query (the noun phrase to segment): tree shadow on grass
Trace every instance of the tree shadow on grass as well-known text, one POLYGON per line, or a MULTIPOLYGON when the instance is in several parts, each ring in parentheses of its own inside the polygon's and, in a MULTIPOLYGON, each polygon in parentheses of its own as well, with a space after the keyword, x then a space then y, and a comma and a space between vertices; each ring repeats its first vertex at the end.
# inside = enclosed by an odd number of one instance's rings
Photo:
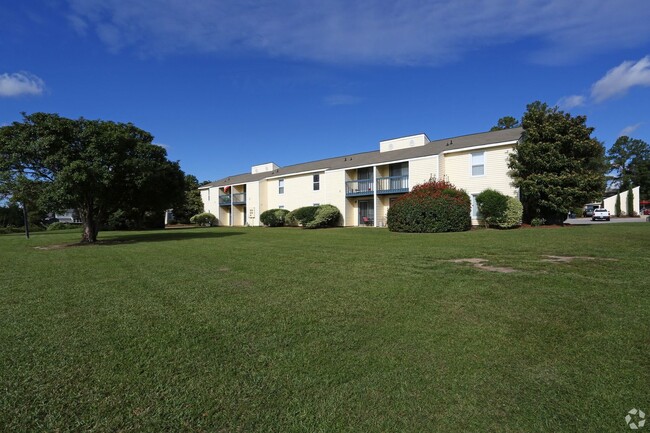
MULTIPOLYGON (((99 238, 97 244, 102 245, 106 245, 130 243, 153 242, 160 242, 179 241, 197 239, 214 239, 238 235, 242 235, 245 233, 238 231, 222 231, 216 232, 212 230, 197 228, 189 228, 187 229, 159 230, 136 233, 126 233, 122 232, 119 236, 112 236, 108 235, 105 239, 99 238)), ((80 245, 88 245, 86 244, 77 244, 80 245)))
POLYGON ((244 232, 238 231, 222 231, 216 232, 211 230, 196 228, 189 228, 187 229, 161 230, 154 230, 146 232, 137 232, 133 233, 123 232, 119 234, 112 234, 115 232, 101 232, 97 242, 93 243, 83 243, 79 242, 68 244, 59 244, 34 247, 37 249, 47 250, 74 247, 107 246, 116 245, 122 245, 139 243, 162 242, 168 242, 198 239, 215 239, 244 234, 244 232))

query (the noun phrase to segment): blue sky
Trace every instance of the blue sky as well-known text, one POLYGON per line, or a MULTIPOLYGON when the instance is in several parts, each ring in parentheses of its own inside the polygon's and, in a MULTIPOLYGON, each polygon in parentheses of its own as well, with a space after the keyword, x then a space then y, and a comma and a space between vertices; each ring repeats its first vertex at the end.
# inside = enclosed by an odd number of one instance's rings
POLYGON ((155 135, 155 142, 167 147, 170 159, 179 160, 184 171, 207 181, 250 170, 251 165, 272 161, 282 166, 311 160, 377 149, 380 140, 424 132, 433 139, 486 131, 505 115, 521 117, 527 104, 538 99, 572 113, 586 115, 598 138, 609 148, 621 133, 650 142, 650 3, 646 0, 538 0, 520 1, 488 0, 374 0, 313 2, 302 0, 38 0, 5 2, 0 7, 0 126, 22 119, 20 112, 55 112, 70 118, 84 117, 133 123, 155 135))

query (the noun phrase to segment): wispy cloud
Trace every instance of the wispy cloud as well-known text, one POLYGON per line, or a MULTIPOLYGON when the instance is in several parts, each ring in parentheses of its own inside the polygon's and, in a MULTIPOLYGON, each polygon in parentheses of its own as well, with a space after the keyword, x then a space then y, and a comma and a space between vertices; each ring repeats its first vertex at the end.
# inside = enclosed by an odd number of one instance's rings
POLYGON ((325 105, 333 106, 350 105, 354 105, 359 103, 363 100, 360 98, 352 95, 342 94, 336 94, 332 95, 329 95, 324 98, 325 105))
POLYGON ((307 0, 262 1, 219 0, 68 0, 70 24, 81 33, 94 33, 113 51, 128 49, 155 56, 188 51, 208 52, 249 51, 267 55, 334 63, 401 64, 441 64, 460 58, 468 51, 490 46, 508 45, 521 40, 534 40, 540 48, 531 54, 533 60, 547 63, 570 62, 580 57, 627 47, 642 46, 650 41, 650 11, 645 0, 575 0, 534 0, 513 2, 509 0, 442 0, 431 2, 416 0, 357 0, 330 0, 322 2, 307 0))
POLYGON ((151 143, 157 146, 161 147, 167 150, 170 150, 171 148, 171 146, 166 144, 160 143, 151 143))
POLYGON ((0 74, 0 97, 15 97, 23 95, 39 95, 43 93, 45 89, 45 84, 42 79, 32 74, 25 72, 19 72, 17 73, 6 73, 0 74))
POLYGON ((618 135, 619 137, 622 136, 629 136, 637 130, 643 123, 638 123, 631 125, 627 126, 620 131, 618 135))
POLYGON ((587 99, 582 95, 572 95, 561 98, 556 104, 563 110, 567 110, 584 105, 587 99))
POLYGON ((608 71, 604 77, 599 80, 592 86, 591 93, 593 99, 597 102, 601 102, 608 99, 626 94, 629 89, 636 86, 650 86, 650 54, 636 62, 632 61, 626 61, 608 71))

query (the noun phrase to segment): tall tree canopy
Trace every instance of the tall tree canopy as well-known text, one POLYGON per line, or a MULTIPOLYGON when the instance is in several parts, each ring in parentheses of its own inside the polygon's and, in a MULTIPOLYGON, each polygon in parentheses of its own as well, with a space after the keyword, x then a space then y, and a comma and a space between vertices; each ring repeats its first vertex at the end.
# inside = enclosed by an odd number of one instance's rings
POLYGON ((100 228, 110 213, 121 208, 137 208, 143 211, 161 211, 182 200, 184 185, 184 175, 177 162, 168 161, 165 149, 152 144, 153 135, 130 124, 80 118, 75 120, 48 113, 36 113, 29 115, 23 114, 23 121, 0 128, 0 172, 8 185, 20 178, 41 184, 39 202, 52 210, 77 209, 83 222, 82 242, 95 242, 100 228))
POLYGON ((193 175, 185 175, 185 186, 184 199, 182 203, 174 207, 173 212, 175 220, 181 223, 189 223, 191 217, 204 212, 204 205, 200 195, 198 179, 193 175))
POLYGON ((611 177, 616 187, 620 192, 628 189, 632 186, 641 186, 641 192, 645 197, 649 193, 650 183, 650 146, 643 140, 631 138, 627 136, 620 136, 608 151, 608 157, 613 173, 611 177))
POLYGON ((497 125, 491 128, 490 131, 495 131, 520 127, 521 123, 515 118, 511 116, 504 116, 498 120, 497 125))
POLYGON ((573 116, 560 110, 556 107, 550 108, 547 104, 537 101, 528 105, 522 120, 524 131, 522 139, 510 156, 509 165, 515 186, 519 188, 524 208, 524 217, 527 222, 538 216, 552 223, 563 221, 568 211, 585 203, 600 199, 604 193, 606 168, 603 144, 591 136, 593 128, 586 126, 586 116, 573 116))

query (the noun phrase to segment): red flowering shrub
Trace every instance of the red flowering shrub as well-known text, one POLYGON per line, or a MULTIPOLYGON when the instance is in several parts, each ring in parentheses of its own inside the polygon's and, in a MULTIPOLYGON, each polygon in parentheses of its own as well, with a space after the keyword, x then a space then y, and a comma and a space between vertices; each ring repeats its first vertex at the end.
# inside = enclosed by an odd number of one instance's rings
POLYGON ((462 190, 458 189, 452 184, 444 180, 432 180, 425 183, 415 186, 411 192, 406 194, 392 204, 387 215, 388 230, 402 232, 441 232, 464 231, 469 230, 471 226, 470 212, 471 208, 470 197, 462 190))

